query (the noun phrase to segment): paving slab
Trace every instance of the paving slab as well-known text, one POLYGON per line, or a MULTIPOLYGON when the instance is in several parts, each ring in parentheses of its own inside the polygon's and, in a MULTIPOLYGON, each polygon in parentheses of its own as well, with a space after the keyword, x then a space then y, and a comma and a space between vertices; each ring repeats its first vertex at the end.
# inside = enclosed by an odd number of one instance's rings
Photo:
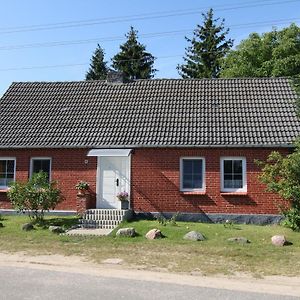
POLYGON ((106 236, 110 234, 113 230, 114 229, 93 229, 77 228, 79 229, 74 229, 70 230, 65 233, 67 235, 73 236, 77 235, 84 236, 106 236))
POLYGON ((106 264, 110 264, 117 265, 122 263, 123 261, 123 259, 115 258, 109 258, 102 261, 102 263, 106 264))

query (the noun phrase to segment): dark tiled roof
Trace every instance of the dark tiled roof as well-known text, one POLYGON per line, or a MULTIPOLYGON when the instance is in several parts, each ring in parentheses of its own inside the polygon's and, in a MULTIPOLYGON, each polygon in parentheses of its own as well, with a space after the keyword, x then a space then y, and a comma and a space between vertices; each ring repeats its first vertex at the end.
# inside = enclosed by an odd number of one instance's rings
POLYGON ((13 83, 0 101, 1 118, 0 123, 0 147, 74 147, 173 146, 261 146, 290 144, 300 134, 300 124, 296 116, 294 105, 296 95, 291 87, 288 79, 278 78, 276 79, 226 79, 204 80, 182 80, 178 79, 144 80, 123 84, 109 84, 104 81, 78 82, 49 82, 13 83))

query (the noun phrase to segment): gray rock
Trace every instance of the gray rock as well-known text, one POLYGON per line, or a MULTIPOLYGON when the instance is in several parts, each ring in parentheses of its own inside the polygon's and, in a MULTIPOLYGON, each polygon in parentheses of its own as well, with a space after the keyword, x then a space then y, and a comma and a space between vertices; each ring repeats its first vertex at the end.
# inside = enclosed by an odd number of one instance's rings
POLYGON ((195 231, 192 231, 188 232, 188 233, 184 235, 183 239, 187 240, 198 241, 204 241, 205 239, 205 237, 199 232, 195 231))
POLYGON ((283 246, 288 244, 288 243, 284 235, 276 235, 272 237, 271 240, 272 244, 276 246, 283 246))
POLYGON ((63 233, 66 231, 60 226, 49 226, 48 230, 49 228, 49 232, 50 231, 53 233, 63 233))
POLYGON ((235 237, 227 239, 228 242, 234 243, 245 244, 250 243, 250 242, 247 238, 243 237, 235 237))
POLYGON ((69 229, 69 230, 81 228, 81 225, 79 224, 78 224, 71 226, 69 229))
POLYGON ((148 231, 146 235, 145 236, 147 239, 152 240, 160 238, 163 238, 164 237, 160 230, 158 229, 153 229, 149 231, 148 231))
POLYGON ((34 226, 30 223, 26 223, 22 225, 21 228, 22 230, 26 231, 30 231, 34 229, 34 226))
POLYGON ((136 233, 134 228, 121 228, 117 231, 116 236, 130 237, 132 237, 136 236, 136 233))

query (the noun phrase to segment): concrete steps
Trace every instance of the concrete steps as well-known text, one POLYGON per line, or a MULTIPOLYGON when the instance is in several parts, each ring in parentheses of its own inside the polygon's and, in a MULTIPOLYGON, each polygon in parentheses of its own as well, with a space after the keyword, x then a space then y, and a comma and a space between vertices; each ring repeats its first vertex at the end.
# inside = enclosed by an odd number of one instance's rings
POLYGON ((91 229, 95 229, 99 228, 106 229, 113 229, 119 225, 122 221, 128 220, 132 217, 133 213, 131 210, 109 209, 88 209, 85 213, 80 220, 80 223, 82 228, 91 229))

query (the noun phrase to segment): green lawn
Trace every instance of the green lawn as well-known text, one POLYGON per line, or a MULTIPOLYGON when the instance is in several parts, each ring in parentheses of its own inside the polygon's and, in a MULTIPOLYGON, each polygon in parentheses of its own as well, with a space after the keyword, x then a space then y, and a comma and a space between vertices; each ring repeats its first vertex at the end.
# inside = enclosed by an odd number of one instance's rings
MULTIPOLYGON (((169 224, 165 226, 159 225, 157 221, 138 221, 122 224, 121 227, 134 227, 140 236, 133 238, 115 238, 114 231, 110 237, 76 237, 62 236, 51 233, 46 228, 38 227, 30 232, 24 232, 20 228, 23 223, 28 222, 28 218, 23 216, 4 216, 3 223, 5 227, 0 229, 0 252, 14 252, 21 251, 31 255, 44 254, 79 255, 86 259, 100 262, 107 258, 122 258, 126 265, 134 267, 159 270, 166 270, 176 272, 192 272, 204 274, 223 274, 250 273, 255 276, 270 275, 282 275, 295 276, 300 275, 300 234, 279 226, 268 226, 236 225, 234 229, 224 228, 223 224, 212 224, 177 222, 177 227, 169 224), (201 242, 194 242, 182 240, 183 235, 191 230, 197 230, 204 234, 208 240, 201 242), (277 234, 284 234, 294 245, 282 247, 275 247, 270 243, 271 236, 277 234), (152 228, 159 228, 167 238, 159 240, 149 241, 144 238, 145 233, 152 228), (243 245, 227 243, 227 237, 243 236, 249 239, 252 243, 243 245)), ((46 223, 70 226, 76 222, 76 218, 49 218, 46 223)))

